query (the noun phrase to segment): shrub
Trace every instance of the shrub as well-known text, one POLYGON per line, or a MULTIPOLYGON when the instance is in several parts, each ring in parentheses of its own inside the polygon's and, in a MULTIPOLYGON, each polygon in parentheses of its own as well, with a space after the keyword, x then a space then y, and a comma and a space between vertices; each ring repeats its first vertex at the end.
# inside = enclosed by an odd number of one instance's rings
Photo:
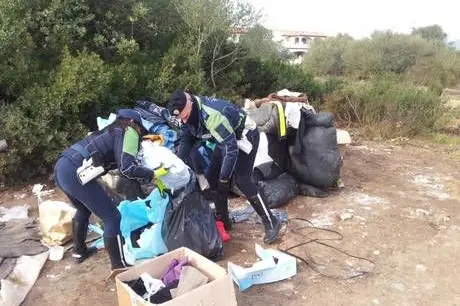
POLYGON ((4 135, 11 147, 6 155, 0 155, 0 181, 24 180, 39 174, 44 174, 53 165, 62 149, 74 142, 84 135, 88 131, 79 121, 83 108, 90 106, 102 96, 109 86, 110 75, 105 69, 102 61, 97 55, 85 52, 72 56, 68 51, 64 51, 61 64, 56 71, 52 73, 48 86, 34 86, 26 90, 19 100, 12 105, 4 108, 0 120, 0 135, 4 135))
POLYGON ((391 137, 397 135, 403 135, 410 136, 425 132, 433 128, 443 109, 443 102, 440 96, 428 88, 417 87, 394 76, 383 76, 360 82, 350 81, 342 88, 327 96, 325 106, 327 110, 336 114, 339 120, 370 129, 373 133, 385 137, 391 137))

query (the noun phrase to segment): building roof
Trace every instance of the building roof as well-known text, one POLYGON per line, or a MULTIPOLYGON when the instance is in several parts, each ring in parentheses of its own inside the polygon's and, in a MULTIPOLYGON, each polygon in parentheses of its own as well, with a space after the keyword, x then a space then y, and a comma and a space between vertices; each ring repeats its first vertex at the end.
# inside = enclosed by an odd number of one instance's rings
POLYGON ((248 29, 244 28, 232 28, 231 30, 231 34, 246 34, 248 33, 248 29))
POLYGON ((274 30, 274 31, 279 33, 282 36, 300 36, 319 37, 328 37, 325 34, 316 32, 301 31, 285 30, 274 30))

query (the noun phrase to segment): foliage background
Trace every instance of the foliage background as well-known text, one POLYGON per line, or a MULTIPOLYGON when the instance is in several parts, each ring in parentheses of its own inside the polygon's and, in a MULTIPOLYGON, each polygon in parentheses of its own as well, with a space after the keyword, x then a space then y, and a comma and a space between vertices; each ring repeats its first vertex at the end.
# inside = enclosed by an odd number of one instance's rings
POLYGON ((460 77, 459 55, 444 43, 445 33, 437 26, 415 29, 413 34, 405 35, 388 32, 377 32, 367 39, 355 40, 345 34, 314 43, 302 66, 289 65, 290 54, 274 41, 271 32, 258 24, 261 15, 245 2, 237 0, 15 0, 0 0, 0 137, 7 140, 10 150, 0 156, 0 182, 13 183, 50 172, 61 150, 96 128, 96 116, 106 116, 118 108, 133 106, 136 100, 149 97, 157 104, 164 104, 176 88, 185 88, 201 94, 219 96, 235 102, 243 98, 263 97, 282 88, 307 92, 311 100, 336 113, 339 118, 365 125, 377 122, 390 122, 399 128, 400 133, 416 134, 431 128, 442 107, 441 92, 444 87, 457 82, 460 77), (248 34, 236 44, 229 40, 232 28, 248 28, 248 34))

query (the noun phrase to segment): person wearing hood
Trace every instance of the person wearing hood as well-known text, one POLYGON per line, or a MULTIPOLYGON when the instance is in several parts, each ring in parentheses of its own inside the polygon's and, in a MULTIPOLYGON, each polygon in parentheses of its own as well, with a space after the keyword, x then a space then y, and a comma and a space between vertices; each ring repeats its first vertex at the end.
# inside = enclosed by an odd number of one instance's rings
POLYGON ((238 187, 247 198, 257 213, 262 219, 265 230, 264 242, 269 244, 277 240, 281 224, 277 218, 273 215, 258 191, 257 186, 252 180, 252 174, 260 136, 255 124, 246 114, 243 109, 227 101, 203 96, 196 96, 184 91, 178 90, 172 94, 168 107, 171 117, 181 122, 181 134, 177 153, 178 157, 185 161, 189 159, 196 142, 209 140, 217 144, 211 159, 211 162, 206 172, 200 167, 194 167, 199 181, 205 178, 211 189, 216 207, 216 215, 224 224, 226 230, 230 230, 232 226, 228 210, 228 198, 230 190, 230 182, 233 176, 238 187))
POLYGON ((144 183, 149 183, 157 177, 165 174, 165 169, 160 169, 155 172, 139 165, 136 158, 141 143, 142 135, 146 132, 142 124, 142 119, 138 112, 131 109, 120 109, 117 114, 117 120, 102 130, 94 133, 77 142, 62 152, 55 166, 55 181, 58 187, 66 194, 76 210, 73 220, 73 257, 78 264, 96 252, 96 248, 87 246, 85 242, 91 213, 99 217, 104 222, 104 245, 109 254, 112 272, 129 267, 124 258, 123 249, 124 241, 120 231, 120 224, 121 216, 116 206, 96 179, 109 170, 118 169, 122 175, 130 179, 134 179, 144 183), (80 174, 85 162, 92 160, 92 166, 103 170, 88 181, 82 181, 80 174))

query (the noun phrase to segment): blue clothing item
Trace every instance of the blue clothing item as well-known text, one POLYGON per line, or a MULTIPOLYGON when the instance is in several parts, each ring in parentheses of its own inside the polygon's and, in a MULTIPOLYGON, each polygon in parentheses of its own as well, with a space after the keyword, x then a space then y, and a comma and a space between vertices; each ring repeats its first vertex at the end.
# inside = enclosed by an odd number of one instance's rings
POLYGON ((74 219, 79 222, 83 223, 88 221, 92 212, 104 222, 104 235, 110 237, 117 236, 120 232, 120 224, 121 216, 115 205, 106 193, 102 186, 96 181, 92 181, 83 186, 79 181, 76 172, 79 165, 77 165, 67 157, 63 156, 57 162, 55 168, 55 181, 59 188, 66 194, 73 205, 77 209, 74 219))
POLYGON ((172 129, 166 124, 157 124, 159 125, 154 125, 150 128, 149 132, 153 134, 155 134, 163 136, 164 140, 164 142, 163 146, 164 146, 170 149, 173 149, 174 145, 177 140, 177 132, 172 129))
POLYGON ((120 109, 119 111, 118 109, 117 116, 120 118, 130 119, 137 123, 137 124, 142 125, 141 115, 136 111, 132 109, 120 109))
MULTIPOLYGON (((110 125, 103 130, 94 133, 76 143, 89 152, 97 166, 102 165, 106 171, 113 170, 118 168, 122 175, 130 179, 135 179, 147 183, 151 182, 153 175, 153 171, 139 165, 136 158, 140 144, 140 138, 136 130, 130 127, 124 129, 118 126, 110 125)), ((81 166, 83 158, 82 154, 71 147, 63 151, 62 155, 70 158, 75 165, 81 166)))
POLYGON ((199 139, 205 140, 212 139, 217 143, 220 148, 221 156, 221 165, 219 179, 223 181, 228 181, 231 177, 235 168, 238 156, 238 151, 237 140, 241 138, 241 134, 244 128, 246 115, 242 109, 228 101, 201 96, 199 97, 194 97, 194 107, 198 107, 198 119, 196 125, 188 122, 181 127, 181 138, 177 155, 183 160, 186 160, 194 143, 199 139))
POLYGON ((155 125, 161 124, 165 124, 168 122, 169 114, 168 110, 165 108, 159 106, 149 101, 136 101, 136 107, 133 109, 140 113, 141 117, 155 125))

